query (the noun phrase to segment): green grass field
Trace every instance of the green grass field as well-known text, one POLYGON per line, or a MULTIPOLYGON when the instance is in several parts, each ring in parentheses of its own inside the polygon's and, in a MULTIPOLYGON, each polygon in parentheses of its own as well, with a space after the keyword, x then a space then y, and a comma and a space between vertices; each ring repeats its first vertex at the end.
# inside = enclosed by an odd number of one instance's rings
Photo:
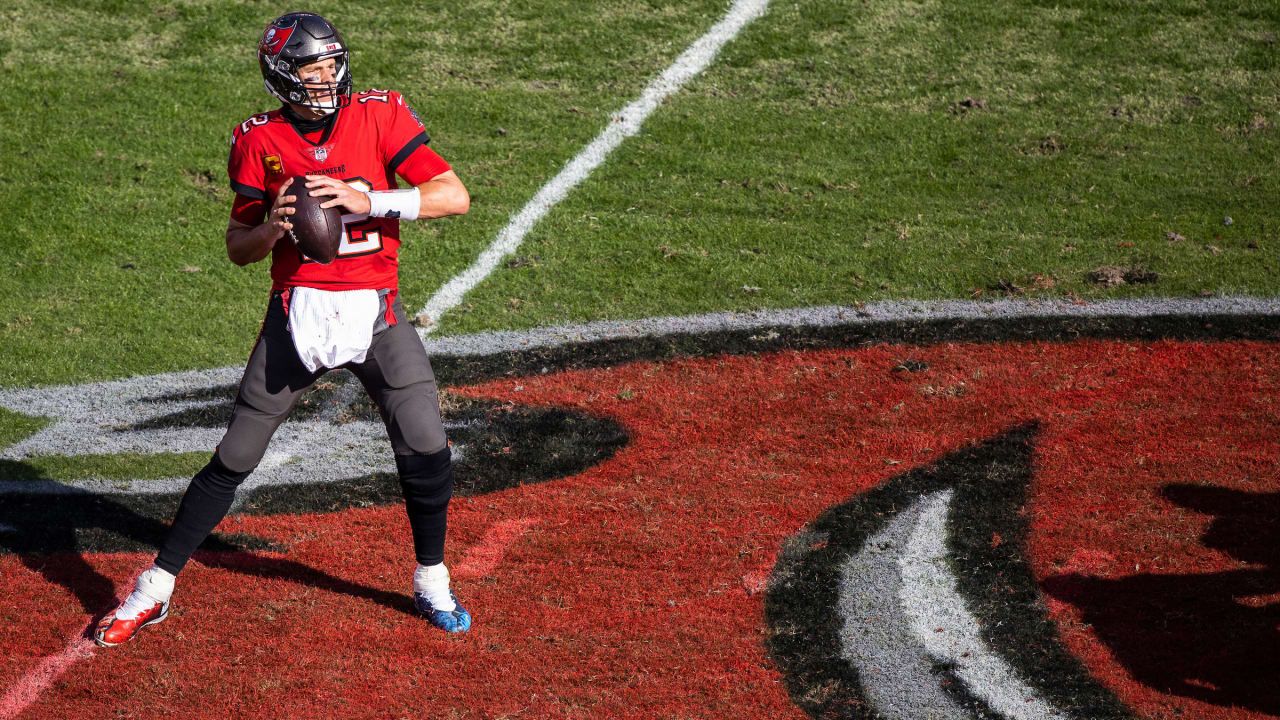
POLYGON ((1035 690, 1074 703, 1062 717, 1280 717, 1274 678, 1276 553, 1257 540, 1276 536, 1276 308, 1280 295, 1280 2, 1267 0, 776 0, 528 233, 521 247, 438 321, 436 336, 704 313, 916 300, 1053 299, 1052 307, 1122 298, 1270 297, 1268 315, 1013 320, 917 320, 622 340, 478 357, 440 354, 441 405, 460 471, 449 519, 448 562, 478 625, 465 637, 426 636, 404 591, 413 566, 390 454, 370 400, 331 376, 303 399, 219 532, 222 550, 200 555, 166 628, 129 647, 97 652, 86 633, 134 578, 225 423, 236 370, 152 376, 242 366, 254 344, 269 294, 269 261, 237 268, 225 256, 228 140, 236 124, 277 104, 263 87, 255 50, 266 23, 285 10, 313 10, 335 21, 353 51, 354 86, 401 91, 472 194, 469 215, 402 225, 401 296, 410 316, 476 260, 527 202, 728 9, 731 0, 505 0, 314 2, 305 8, 227 0, 12 0, 0 7, 0 204, 10 270, 0 274, 0 552, 10 642, 0 664, 0 718, 129 716, 414 717, 691 717, 933 712, 938 694, 965 716, 1036 717, 1035 690), (1012 683, 969 678, 999 668, 966 647, 1009 661, 1012 683), (1136 281, 1106 286, 1090 276, 1105 266, 1136 281))
MULTIPOLYGON (((804 0, 775 3, 697 77, 531 232, 519 253, 441 321, 441 334, 670 314, 852 303, 885 298, 988 298, 1012 294, 1080 297, 1280 295, 1276 160, 1280 119, 1279 5, 1265 0, 1109 0, 938 2, 804 0), (1156 282, 1105 288, 1089 283, 1087 272, 1104 264, 1156 273, 1156 282)), ((253 342, 268 290, 267 262, 239 269, 224 257, 223 236, 231 195, 224 170, 231 127, 274 104, 261 85, 254 46, 276 9, 241 3, 36 3, 20 0, 0 10, 0 206, 8 222, 10 271, 1 277, 0 387, 25 387, 241 364, 253 342)), ((397 88, 421 112, 434 142, 473 192, 469 216, 406 225, 401 277, 403 298, 412 311, 476 257, 517 210, 655 76, 724 12, 723 2, 463 2, 447 5, 314 3, 343 30, 353 49, 356 86, 397 88)), ((30 418, 0 414, 0 439, 10 442, 35 428, 30 418)))

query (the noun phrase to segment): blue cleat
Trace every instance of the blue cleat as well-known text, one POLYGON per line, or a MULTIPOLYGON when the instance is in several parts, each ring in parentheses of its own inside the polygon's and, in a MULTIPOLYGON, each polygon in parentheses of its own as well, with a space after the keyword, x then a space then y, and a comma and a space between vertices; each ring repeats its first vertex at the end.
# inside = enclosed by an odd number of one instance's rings
POLYGON ((424 594, 420 593, 414 593, 414 603, 416 611, 426 618, 433 626, 448 632, 466 632, 471 627, 471 617, 469 613, 450 592, 450 597, 455 601, 455 608, 451 611, 444 611, 436 610, 424 594))

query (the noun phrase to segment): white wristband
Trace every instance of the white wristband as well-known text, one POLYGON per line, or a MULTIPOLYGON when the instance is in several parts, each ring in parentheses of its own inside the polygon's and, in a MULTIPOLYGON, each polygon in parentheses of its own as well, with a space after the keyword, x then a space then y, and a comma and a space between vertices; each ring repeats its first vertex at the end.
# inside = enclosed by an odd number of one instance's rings
POLYGON ((415 187, 406 189, 366 192, 370 202, 369 216, 405 220, 416 220, 419 216, 421 197, 418 189, 415 187))

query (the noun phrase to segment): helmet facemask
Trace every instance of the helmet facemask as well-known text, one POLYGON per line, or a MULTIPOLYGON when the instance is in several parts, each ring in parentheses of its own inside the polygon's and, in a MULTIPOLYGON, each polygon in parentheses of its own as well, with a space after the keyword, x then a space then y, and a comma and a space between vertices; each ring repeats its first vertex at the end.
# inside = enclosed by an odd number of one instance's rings
POLYGON ((312 109, 322 114, 328 114, 349 104, 352 85, 349 69, 349 53, 345 51, 337 54, 294 60, 281 57, 276 63, 274 70, 279 79, 274 88, 269 78, 266 83, 267 89, 283 102, 312 109), (333 80, 328 82, 308 81, 303 78, 301 68, 331 58, 335 60, 333 80))

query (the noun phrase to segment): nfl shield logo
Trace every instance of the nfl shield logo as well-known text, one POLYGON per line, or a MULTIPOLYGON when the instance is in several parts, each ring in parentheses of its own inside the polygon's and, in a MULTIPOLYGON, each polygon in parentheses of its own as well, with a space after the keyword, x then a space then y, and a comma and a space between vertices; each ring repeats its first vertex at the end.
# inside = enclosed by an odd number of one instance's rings
POLYGON ((324 162, 328 155, 328 149, 325 147, 318 147, 313 150, 314 156, 317 162, 324 162))

